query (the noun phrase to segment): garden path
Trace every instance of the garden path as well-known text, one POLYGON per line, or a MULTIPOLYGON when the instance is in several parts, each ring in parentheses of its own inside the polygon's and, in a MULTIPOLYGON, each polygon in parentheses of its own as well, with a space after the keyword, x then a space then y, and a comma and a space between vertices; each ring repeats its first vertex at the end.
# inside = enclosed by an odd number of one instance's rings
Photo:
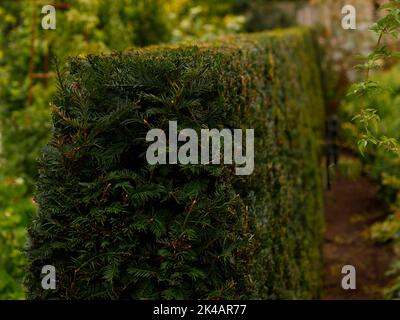
POLYGON ((362 300, 367 299, 382 299, 382 288, 387 284, 389 279, 384 275, 389 267, 393 254, 391 246, 374 244, 366 235, 370 226, 376 222, 384 219, 387 213, 387 209, 377 196, 377 187, 366 178, 362 177, 355 180, 339 176, 335 180, 331 190, 326 192, 326 229, 324 249, 325 260, 324 267, 324 288, 322 298, 327 300, 350 299, 362 300), (342 277, 341 270, 343 265, 352 265, 356 268, 357 290, 342 290, 341 283, 342 277))

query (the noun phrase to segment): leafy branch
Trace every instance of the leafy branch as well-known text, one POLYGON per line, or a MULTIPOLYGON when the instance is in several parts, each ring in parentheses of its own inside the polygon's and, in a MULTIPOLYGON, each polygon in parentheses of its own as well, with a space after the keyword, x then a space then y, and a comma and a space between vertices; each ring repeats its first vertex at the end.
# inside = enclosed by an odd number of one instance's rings
MULTIPOLYGON (((387 45, 382 45, 382 41, 387 37, 399 38, 400 20, 400 0, 390 0, 390 2, 381 6, 380 9, 385 10, 386 14, 374 24, 370 30, 374 32, 378 35, 378 39, 374 51, 367 56, 359 56, 364 62, 355 66, 356 69, 365 72, 365 77, 363 81, 354 84, 349 88, 348 96, 352 96, 361 99, 361 101, 368 101, 367 98, 380 92, 385 89, 378 82, 370 80, 370 74, 372 70, 382 69, 385 60, 396 58, 400 58, 400 53, 390 50, 387 45)), ((364 102, 364 105, 361 106, 361 111, 352 119, 359 123, 363 132, 358 144, 359 149, 362 154, 369 144, 376 145, 396 154, 400 155, 400 144, 396 139, 378 135, 378 124, 380 120, 376 109, 364 102)))

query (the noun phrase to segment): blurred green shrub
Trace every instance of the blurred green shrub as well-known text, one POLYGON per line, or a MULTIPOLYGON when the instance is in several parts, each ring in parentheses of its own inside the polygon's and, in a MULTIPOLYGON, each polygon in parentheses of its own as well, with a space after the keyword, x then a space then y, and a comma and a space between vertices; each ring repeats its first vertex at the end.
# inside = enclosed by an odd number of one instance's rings
MULTIPOLYGON (((392 70, 374 75, 373 80, 379 82, 385 89, 378 94, 370 95, 366 98, 369 104, 376 107, 380 120, 376 123, 377 131, 382 135, 399 139, 400 137, 400 87, 399 66, 395 66, 392 70)), ((362 159, 365 163, 366 168, 372 178, 379 182, 382 187, 382 194, 389 203, 395 200, 397 191, 400 186, 397 180, 400 176, 400 160, 396 155, 386 151, 387 150, 370 145, 365 151, 362 159)), ((349 120, 343 124, 341 133, 344 141, 344 147, 357 152, 354 142, 360 140, 363 133, 358 122, 350 121, 359 109, 359 101, 355 101, 352 97, 348 97, 341 107, 342 118, 349 120)))
POLYGON ((40 6, 35 7, 19 2, 1 2, 0 7, 0 18, 6 22, 0 36, 0 84, 2 89, 0 93, 0 118, 2 142, 1 154, 3 172, 10 176, 23 177, 31 191, 37 175, 37 167, 36 163, 41 147, 45 145, 50 133, 50 115, 49 98, 55 90, 55 83, 35 80, 32 89, 32 104, 28 106, 29 94, 29 66, 33 58, 33 73, 54 72, 52 64, 46 71, 46 55, 51 59, 56 56, 62 61, 66 56, 124 49, 131 46, 139 46, 169 41, 171 37, 167 14, 161 0, 127 0, 115 1, 93 0, 71 0, 69 10, 57 10, 57 29, 49 31, 40 29, 40 6), (36 36, 34 47, 34 56, 31 57, 32 26, 36 36), (33 25, 32 9, 36 14, 36 24, 33 25))
POLYGON ((166 7, 172 26, 172 42, 179 42, 191 40, 211 40, 224 35, 235 33, 243 30, 245 22, 244 9, 241 11, 234 11, 237 0, 222 0, 218 1, 204 0, 178 0, 176 1, 169 1, 166 7))
POLYGON ((25 257, 22 252, 24 244, 26 240, 26 226, 36 211, 36 207, 31 199, 26 197, 26 187, 21 179, 14 180, 1 178, 0 181, 0 299, 24 299, 25 293, 22 287, 22 281, 25 274, 25 257))

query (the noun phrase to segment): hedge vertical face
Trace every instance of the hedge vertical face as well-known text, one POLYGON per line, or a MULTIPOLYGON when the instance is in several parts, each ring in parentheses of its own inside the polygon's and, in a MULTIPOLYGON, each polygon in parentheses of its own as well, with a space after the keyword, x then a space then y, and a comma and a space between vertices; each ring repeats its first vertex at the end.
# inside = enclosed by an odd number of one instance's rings
POLYGON ((322 204, 318 141, 322 124, 323 106, 316 53, 310 32, 302 29, 235 37, 227 41, 198 46, 164 47, 71 60, 68 72, 60 78, 58 97, 54 98, 53 136, 41 159, 40 177, 36 199, 40 206, 40 214, 30 226, 29 273, 26 281, 31 298, 108 299, 310 298, 317 296, 319 288, 320 252, 319 245, 322 233, 322 204), (247 176, 236 176, 234 164, 151 164, 145 159, 149 144, 145 137, 152 128, 168 132, 171 120, 177 123, 177 131, 188 127, 199 133, 204 129, 254 129, 254 172, 247 176), (40 275, 43 265, 54 265, 57 271, 57 290, 42 290, 40 275))

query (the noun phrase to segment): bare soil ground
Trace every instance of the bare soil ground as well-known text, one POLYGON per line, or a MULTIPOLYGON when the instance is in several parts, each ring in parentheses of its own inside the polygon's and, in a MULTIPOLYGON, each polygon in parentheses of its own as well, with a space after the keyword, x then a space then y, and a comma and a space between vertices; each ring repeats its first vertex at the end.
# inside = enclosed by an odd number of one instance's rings
POLYGON ((351 179, 342 177, 337 177, 331 190, 326 192, 326 230, 324 250, 325 257, 324 272, 324 281, 323 300, 349 300, 382 299, 381 289, 387 284, 389 279, 384 275, 388 268, 393 256, 392 247, 374 244, 366 235, 368 229, 372 224, 385 218, 387 210, 377 197, 377 190, 375 185, 366 178, 351 179), (357 290, 342 290, 341 283, 342 277, 341 270, 344 265, 352 265, 356 268, 357 290))

